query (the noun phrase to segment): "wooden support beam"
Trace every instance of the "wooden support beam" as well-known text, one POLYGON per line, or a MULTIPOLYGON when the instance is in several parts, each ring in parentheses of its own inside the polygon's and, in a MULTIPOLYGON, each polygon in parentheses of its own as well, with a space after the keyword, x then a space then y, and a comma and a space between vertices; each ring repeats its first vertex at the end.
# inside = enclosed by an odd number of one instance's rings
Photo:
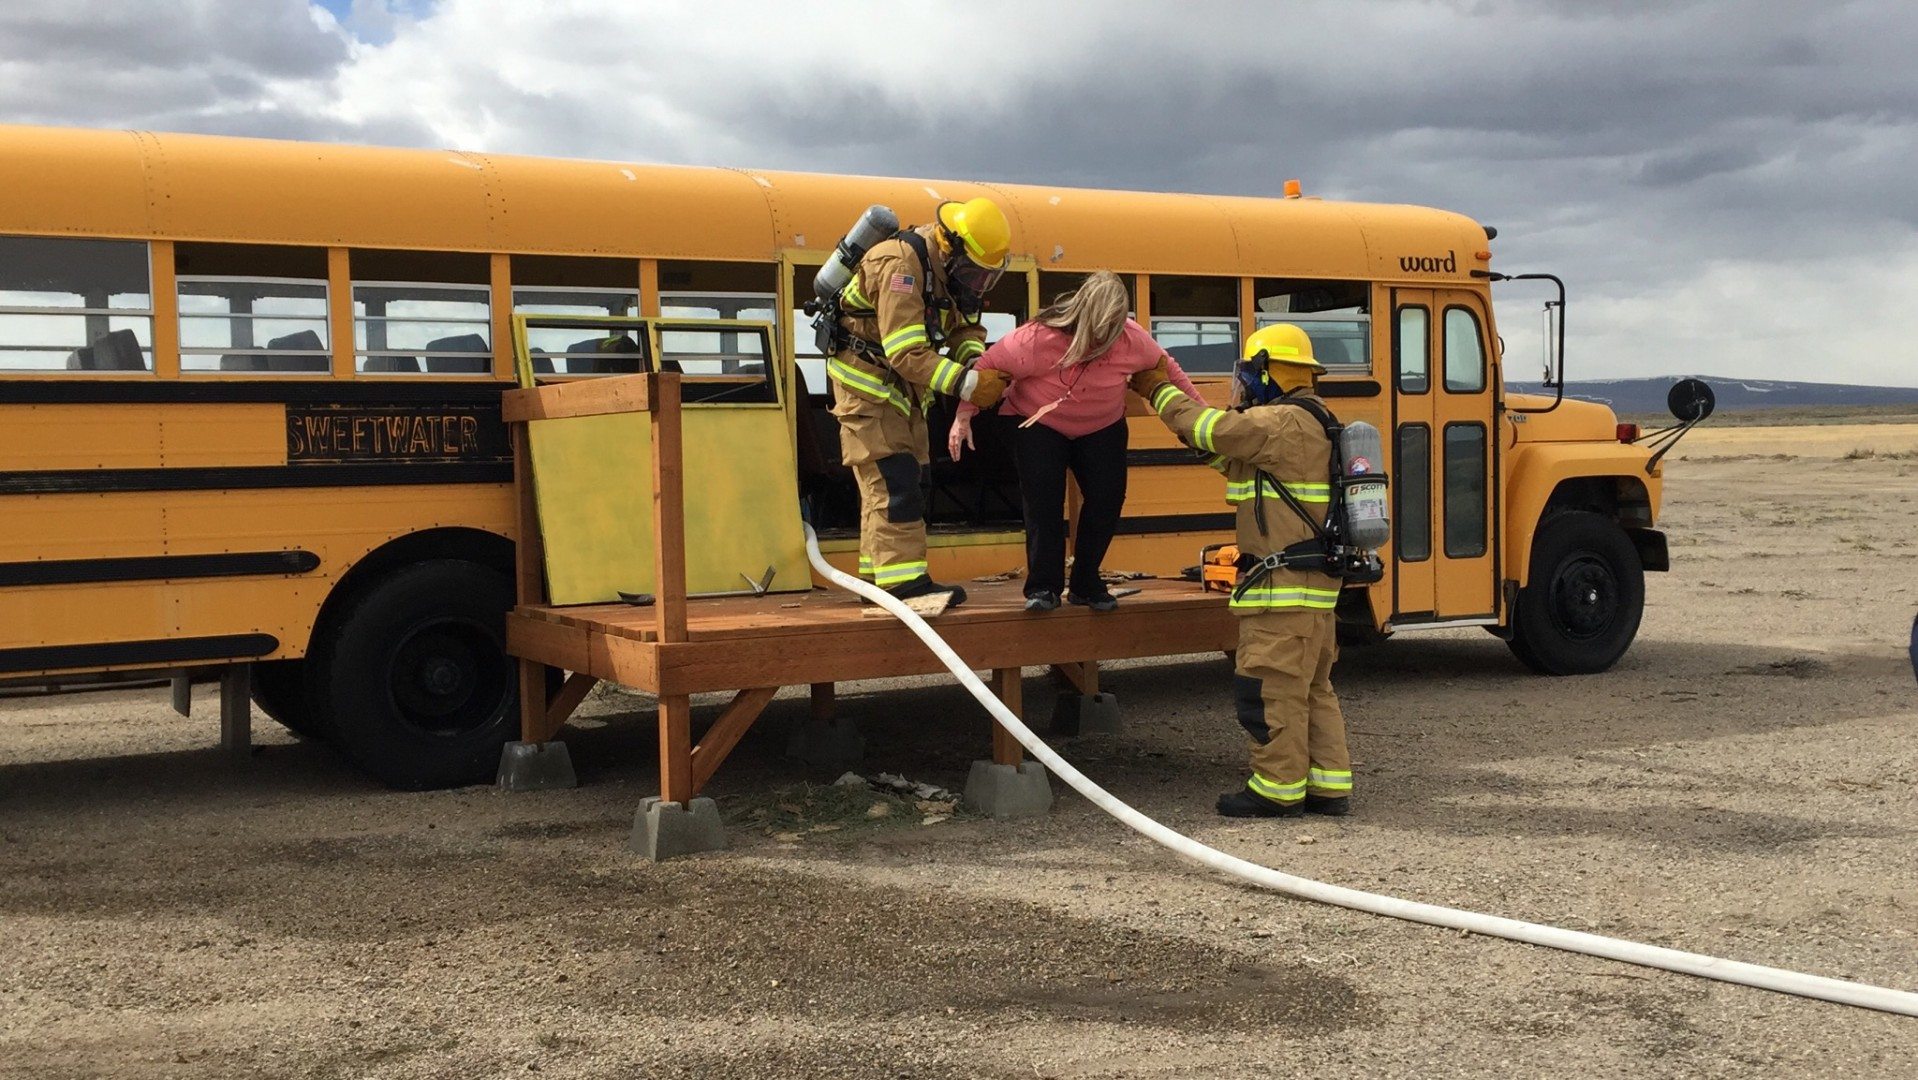
POLYGON ((1073 686, 1078 693, 1089 696, 1098 693, 1098 664, 1097 660, 1053 665, 1053 670, 1073 686))
POLYGON ((753 688, 740 691, 690 753, 692 777, 691 793, 695 795, 702 790, 724 760, 763 711, 765 706, 777 692, 777 688, 753 688))
POLYGON ((521 658, 516 661, 518 670, 520 717, 520 741, 539 744, 551 738, 546 728, 547 702, 545 695, 546 667, 538 662, 521 658))
POLYGON ((651 411, 653 404, 651 393, 651 376, 641 374, 574 381, 506 391, 502 396, 502 416, 508 423, 620 413, 651 411))
POLYGON ((660 757, 660 797, 663 801, 688 805, 695 790, 691 751, 690 720, 691 711, 690 698, 684 695, 660 696, 658 703, 658 716, 660 757))
POLYGON ((546 741, 553 738, 600 680, 596 677, 582 672, 572 672, 546 705, 543 720, 543 734, 538 741, 546 741))
POLYGON ((682 426, 680 376, 674 372, 656 375, 656 410, 653 415, 654 549, 657 640, 663 644, 687 642, 686 580, 682 426))
POLYGON ((836 705, 836 684, 832 682, 810 683, 811 697, 811 715, 814 720, 825 721, 833 717, 836 705))
MULTIPOLYGON (((994 693, 1014 715, 1023 718, 1022 703, 1022 670, 1016 667, 995 670, 989 683, 994 693)), ((994 763, 1018 766, 1023 760, 1023 746, 995 720, 992 729, 992 758, 994 763)))

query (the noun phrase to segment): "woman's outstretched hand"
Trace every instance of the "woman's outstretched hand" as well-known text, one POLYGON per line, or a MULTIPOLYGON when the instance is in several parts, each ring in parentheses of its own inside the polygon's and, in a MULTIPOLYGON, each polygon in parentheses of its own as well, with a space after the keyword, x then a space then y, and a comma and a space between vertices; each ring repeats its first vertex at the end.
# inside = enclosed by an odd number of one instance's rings
POLYGON ((960 460, 962 445, 966 449, 974 449, 971 415, 962 414, 955 417, 950 429, 948 439, 948 449, 950 458, 955 461, 960 460))

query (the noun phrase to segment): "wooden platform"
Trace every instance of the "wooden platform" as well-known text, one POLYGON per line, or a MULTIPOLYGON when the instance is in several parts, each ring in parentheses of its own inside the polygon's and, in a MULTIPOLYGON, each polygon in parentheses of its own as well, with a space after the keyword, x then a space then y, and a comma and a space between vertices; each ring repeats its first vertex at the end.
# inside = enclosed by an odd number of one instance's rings
MULTIPOLYGON (((625 605, 521 606, 508 621, 508 645, 514 655, 661 694, 684 694, 937 673, 945 670, 927 647, 896 619, 868 614, 858 599, 843 591, 815 590, 811 593, 688 600, 686 642, 660 644, 652 609, 625 605)), ((975 670, 989 670, 1230 649, 1236 632, 1223 595, 1202 593, 1194 583, 1150 580, 1133 583, 1142 592, 1124 599, 1118 611, 1103 614, 1069 605, 1047 614, 1026 614, 1018 582, 967 583, 968 601, 933 620, 934 627, 975 670)))
MULTIPOLYGON (((504 398, 503 415, 513 425, 520 536, 516 555, 518 604, 507 620, 507 651, 519 660, 522 742, 548 742, 599 680, 609 680, 657 694, 662 800, 684 804, 704 786, 780 687, 809 685, 816 719, 830 717, 837 682, 938 673, 945 670, 925 644, 892 617, 868 610, 855 596, 840 590, 733 597, 687 598, 685 587, 679 376, 666 372, 514 390, 504 398), (556 606, 545 602, 543 556, 527 450, 527 422, 553 422, 630 410, 653 412, 654 576, 659 594, 651 605, 603 604, 556 606), (695 746, 691 737, 690 694, 733 691, 733 700, 695 746), (556 694, 546 693, 550 668, 570 673, 556 694)), ((1098 693, 1098 663, 1110 659, 1232 650, 1237 628, 1224 598, 1189 582, 1146 580, 1111 613, 1070 606, 1049 613, 1028 614, 1019 582, 963 582, 970 599, 933 620, 936 630, 973 669, 991 671, 993 689, 1015 714, 1022 714, 1021 668, 1050 665, 1085 694, 1098 693)), ((1019 744, 994 724, 992 759, 1014 765, 1023 757, 1019 744)))

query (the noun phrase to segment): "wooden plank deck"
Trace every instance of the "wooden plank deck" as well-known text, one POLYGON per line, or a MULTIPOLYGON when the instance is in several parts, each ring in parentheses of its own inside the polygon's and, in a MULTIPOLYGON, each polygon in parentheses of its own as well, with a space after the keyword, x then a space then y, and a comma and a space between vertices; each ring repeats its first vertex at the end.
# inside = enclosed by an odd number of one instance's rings
MULTIPOLYGON (((665 695, 847 681, 941 672, 944 667, 910 631, 894 619, 873 615, 849 592, 817 590, 808 593, 687 600, 687 640, 660 643, 652 608, 623 605, 550 606, 521 605, 508 620, 508 644, 513 655, 665 695)), ((934 619, 934 628, 978 671, 1233 649, 1237 629, 1223 597, 1184 581, 1147 580, 1112 613, 1099 613, 1069 605, 1049 614, 1026 614, 1018 582, 968 583, 968 602, 934 619)))

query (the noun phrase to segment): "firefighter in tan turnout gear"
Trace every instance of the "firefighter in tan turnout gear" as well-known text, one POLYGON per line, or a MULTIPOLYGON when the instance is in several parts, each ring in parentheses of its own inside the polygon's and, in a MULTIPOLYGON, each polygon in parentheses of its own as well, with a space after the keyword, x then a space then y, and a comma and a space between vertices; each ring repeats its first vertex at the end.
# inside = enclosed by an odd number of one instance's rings
POLYGON ((1322 367, 1314 360, 1309 337, 1295 325, 1277 323, 1249 336, 1235 391, 1236 410, 1220 410, 1190 399, 1166 379, 1163 368, 1141 372, 1131 383, 1182 441, 1214 456, 1212 464, 1227 476, 1227 500, 1236 506, 1240 579, 1230 604, 1239 624, 1234 695, 1238 719, 1251 736, 1251 775, 1244 787, 1219 797, 1218 812, 1231 817, 1290 817, 1305 813, 1346 814, 1352 779, 1341 710, 1329 677, 1336 657, 1335 614, 1341 580, 1317 569, 1274 568, 1268 555, 1308 549, 1317 531, 1304 514, 1323 527, 1332 498, 1329 470, 1333 448, 1325 427, 1331 414, 1314 392, 1322 367))
POLYGON ((1011 229, 1002 211, 987 198, 940 204, 933 223, 904 230, 868 249, 837 299, 842 333, 826 369, 834 388, 833 414, 839 419, 843 460, 853 471, 861 496, 860 573, 901 599, 949 592, 951 605, 964 601, 964 589, 934 582, 928 574, 925 510, 919 470, 929 460, 926 412, 932 391, 957 396, 985 408, 996 403, 1006 384, 1002 373, 971 369, 986 346, 980 321, 984 300, 1007 264, 1011 229))

